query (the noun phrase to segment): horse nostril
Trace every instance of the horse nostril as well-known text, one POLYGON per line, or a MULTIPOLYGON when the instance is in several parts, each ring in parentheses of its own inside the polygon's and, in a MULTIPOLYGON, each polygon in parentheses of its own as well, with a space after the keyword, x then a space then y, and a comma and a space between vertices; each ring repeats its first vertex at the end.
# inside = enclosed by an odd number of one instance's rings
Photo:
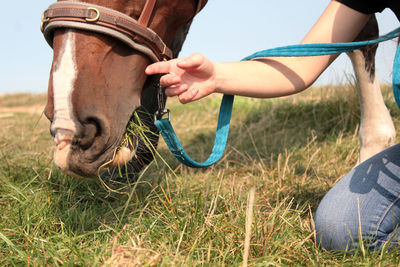
POLYGON ((77 140, 78 145, 83 149, 85 150, 89 148, 90 148, 94 141, 97 136, 100 136, 102 131, 101 122, 95 118, 90 118, 85 121, 87 122, 83 124, 83 128, 82 137, 77 140))

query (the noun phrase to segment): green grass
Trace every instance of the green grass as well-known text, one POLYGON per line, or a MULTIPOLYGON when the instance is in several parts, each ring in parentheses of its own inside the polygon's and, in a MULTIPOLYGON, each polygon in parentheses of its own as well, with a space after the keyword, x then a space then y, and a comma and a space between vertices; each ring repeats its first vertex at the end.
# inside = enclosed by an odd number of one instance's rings
MULTIPOLYGON (((358 140, 359 112, 357 96, 351 88, 312 88, 299 96, 270 100, 236 98, 228 147, 223 160, 213 167, 203 170, 194 170, 178 164, 161 140, 158 150, 169 166, 159 158, 142 173, 138 182, 124 187, 120 193, 109 191, 98 179, 84 180, 67 177, 56 170, 51 159, 53 146, 48 130, 48 122, 37 114, 17 113, 0 119, 0 266, 6 266, 104 266, 172 266, 237 266, 243 263, 247 201, 249 189, 255 187, 255 201, 249 253, 249 266, 398 266, 400 262, 398 251, 363 252, 359 250, 352 256, 335 255, 317 248, 313 234, 312 217, 321 198, 334 183, 355 165, 358 153, 358 140)), ((205 160, 212 147, 220 98, 209 98, 200 102, 185 105, 169 100, 168 106, 172 111, 172 123, 188 154, 199 161, 205 160)), ((399 113, 389 88, 384 88, 385 98, 396 125, 399 129, 399 113)), ((0 105, 16 106, 22 101, 20 95, 0 99, 0 105)), ((45 96, 26 96, 37 104, 45 104, 45 96)))

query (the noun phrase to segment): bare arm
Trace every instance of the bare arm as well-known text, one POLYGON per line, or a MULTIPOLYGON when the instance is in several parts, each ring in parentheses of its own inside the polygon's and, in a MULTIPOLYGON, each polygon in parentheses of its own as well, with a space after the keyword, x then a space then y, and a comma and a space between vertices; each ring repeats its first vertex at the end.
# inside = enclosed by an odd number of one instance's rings
MULTIPOLYGON (((161 80, 161 84, 167 87, 166 92, 168 96, 178 96, 181 102, 185 103, 196 100, 215 92, 244 96, 265 98, 289 95, 302 91, 312 84, 338 55, 312 57, 280 58, 266 58, 245 62, 213 63, 200 54, 196 54, 191 57, 153 64, 146 69, 146 74, 167 73, 161 80)), ((301 43, 315 43, 348 42, 354 39, 368 20, 369 16, 349 8, 336 1, 331 1, 321 16, 305 37, 301 43)))

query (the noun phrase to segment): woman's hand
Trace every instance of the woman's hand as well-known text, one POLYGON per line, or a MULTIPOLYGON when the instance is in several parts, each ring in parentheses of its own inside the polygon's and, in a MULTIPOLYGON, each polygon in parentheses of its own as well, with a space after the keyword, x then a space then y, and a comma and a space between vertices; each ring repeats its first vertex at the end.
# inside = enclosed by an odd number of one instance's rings
POLYGON ((215 72, 214 64, 209 60, 200 54, 194 54, 191 56, 180 59, 175 59, 168 61, 155 63, 148 66, 145 71, 147 75, 162 74, 166 74, 160 78, 161 86, 166 88, 165 91, 166 95, 170 97, 174 96, 178 96, 180 102, 184 104, 193 101, 200 99, 216 91, 215 72))

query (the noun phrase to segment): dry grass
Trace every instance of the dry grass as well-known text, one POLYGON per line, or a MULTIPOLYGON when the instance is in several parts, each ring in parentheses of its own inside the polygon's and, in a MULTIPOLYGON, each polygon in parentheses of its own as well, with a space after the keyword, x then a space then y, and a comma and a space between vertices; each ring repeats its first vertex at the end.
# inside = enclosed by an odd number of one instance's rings
MULTIPOLYGON (((356 163, 358 150, 357 134, 359 119, 358 101, 352 87, 342 88, 314 88, 298 96, 272 100, 236 99, 227 151, 222 161, 215 166, 202 170, 194 170, 180 165, 171 156, 164 143, 160 141, 159 152, 169 166, 159 159, 140 175, 140 182, 125 186, 127 194, 117 194, 106 190, 98 180, 77 180, 60 174, 51 163, 52 142, 48 133, 48 122, 38 114, 18 113, 0 119, 0 206, 0 265, 5 266, 79 265, 84 266, 238 266, 246 263, 251 266, 398 266, 400 259, 396 251, 364 252, 356 250, 354 256, 335 255, 318 249, 314 239, 312 215, 325 192, 356 163), (250 188, 254 188, 254 204, 248 202, 250 188), (251 206, 253 219, 251 224, 250 216, 251 206)), ((172 122, 188 154, 200 162, 206 158, 212 147, 219 101, 218 97, 187 105, 180 105, 174 100, 167 103, 172 111, 172 122)), ((387 87, 385 97, 397 127, 399 112, 387 87)), ((9 102, 19 102, 9 95, 9 102)))

